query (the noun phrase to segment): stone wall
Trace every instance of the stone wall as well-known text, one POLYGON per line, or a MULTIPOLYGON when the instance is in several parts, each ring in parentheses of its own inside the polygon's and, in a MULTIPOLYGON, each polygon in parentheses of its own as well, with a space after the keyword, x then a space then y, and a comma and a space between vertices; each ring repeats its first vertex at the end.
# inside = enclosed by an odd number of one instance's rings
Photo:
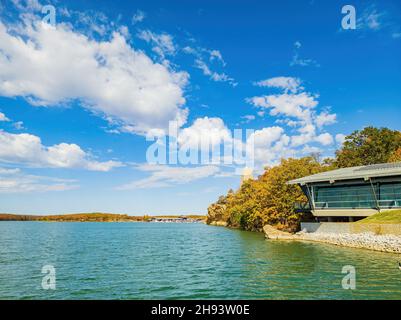
POLYGON ((372 233, 378 235, 401 235, 401 224, 390 224, 358 223, 351 223, 329 222, 324 222, 320 223, 301 223, 301 230, 311 233, 317 232, 320 233, 356 234, 363 233, 372 233))
POLYGON ((382 225, 375 225, 371 224, 360 227, 361 224, 356 224, 358 225, 355 230, 350 230, 357 233, 343 232, 345 230, 354 229, 350 226, 354 223, 343 224, 345 225, 336 223, 323 223, 322 226, 311 225, 303 226, 315 230, 314 232, 307 232, 303 231, 293 234, 277 230, 274 227, 267 225, 263 228, 266 238, 271 240, 310 241, 319 242, 355 248, 360 248, 393 253, 401 253, 401 236, 392 234, 378 234, 371 231, 374 230, 381 232, 399 232, 399 226, 389 225, 382 229, 382 225))

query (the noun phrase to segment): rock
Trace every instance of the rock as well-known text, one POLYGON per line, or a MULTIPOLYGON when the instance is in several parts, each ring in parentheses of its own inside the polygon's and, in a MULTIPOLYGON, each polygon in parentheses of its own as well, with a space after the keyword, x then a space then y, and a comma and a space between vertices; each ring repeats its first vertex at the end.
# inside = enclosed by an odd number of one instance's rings
POLYGON ((213 226, 218 226, 227 227, 227 222, 223 221, 213 221, 209 224, 213 226))
POLYGON ((321 233, 317 232, 309 233, 302 231, 296 234, 287 233, 276 229, 270 225, 266 225, 263 229, 266 239, 277 240, 294 240, 313 241, 326 243, 343 246, 358 248, 362 248, 379 251, 397 253, 401 253, 401 237, 393 235, 377 235, 371 232, 365 233, 350 234, 348 233, 321 233))
POLYGON ((292 240, 297 237, 296 236, 290 233, 278 230, 272 226, 268 225, 263 226, 263 230, 267 239, 284 240, 292 240))

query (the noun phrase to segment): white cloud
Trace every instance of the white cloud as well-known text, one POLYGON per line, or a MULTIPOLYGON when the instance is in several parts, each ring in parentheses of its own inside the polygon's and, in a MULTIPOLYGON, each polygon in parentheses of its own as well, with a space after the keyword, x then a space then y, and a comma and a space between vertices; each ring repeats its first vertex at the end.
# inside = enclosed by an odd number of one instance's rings
POLYGON ((185 146, 196 149, 201 149, 201 144, 200 146, 201 141, 207 139, 208 143, 208 147, 220 145, 224 140, 230 141, 232 137, 230 130, 226 126, 221 118, 214 117, 214 118, 205 117, 203 118, 197 118, 192 125, 186 128, 181 129, 179 133, 178 139, 178 143, 185 146))
POLYGON ((302 149, 302 153, 305 154, 321 153, 323 151, 320 148, 313 146, 314 147, 307 145, 302 149))
POLYGON ((30 175, 23 172, 17 168, 13 169, 1 168, 0 166, 0 193, 23 193, 38 192, 59 191, 63 191, 75 189, 79 187, 75 182, 75 180, 60 179, 49 177, 44 176, 30 175))
POLYGON ((136 24, 143 21, 145 19, 146 15, 143 11, 139 10, 137 10, 135 14, 132 17, 132 24, 136 24))
POLYGON ((0 161, 4 163, 15 163, 22 164, 33 167, 70 168, 80 168, 95 171, 109 171, 113 168, 122 166, 123 164, 117 161, 112 161, 100 162, 92 159, 92 157, 75 144, 62 143, 48 147, 43 145, 40 138, 34 135, 24 133, 20 134, 11 134, 0 130, 0 161))
POLYGON ((270 115, 275 116, 279 115, 283 115, 296 118, 300 120, 306 121, 310 121, 311 117, 311 112, 310 110, 316 107, 318 103, 316 99, 318 97, 305 92, 295 94, 290 94, 286 93, 277 95, 258 96, 248 99, 248 101, 255 106, 258 107, 270 109, 270 115))
POLYGON ((182 108, 185 103, 183 90, 188 80, 188 74, 184 72, 176 72, 163 65, 155 63, 144 53, 131 47, 120 33, 114 32, 110 40, 96 41, 72 30, 69 26, 62 24, 52 27, 44 23, 27 21, 25 27, 19 29, 18 34, 11 33, 4 24, 0 22, 0 95, 11 97, 21 96, 34 105, 50 106, 59 105, 77 99, 83 107, 113 119, 122 124, 129 125, 134 132, 143 134, 152 129, 165 129, 168 125, 168 121, 179 119, 181 124, 185 123, 187 111, 182 108))
POLYGON ((316 116, 315 121, 317 126, 320 128, 326 125, 328 125, 336 123, 337 119, 337 115, 335 114, 331 114, 326 111, 325 111, 316 116))
POLYGON ((323 133, 315 137, 315 142, 316 141, 325 146, 327 146, 333 144, 334 140, 331 134, 327 133, 323 133))
POLYGON ((214 49, 209 51, 210 55, 210 61, 212 61, 216 60, 220 62, 224 67, 226 64, 220 51, 214 49))
POLYGON ((242 123, 248 123, 256 119, 256 116, 254 115, 245 115, 240 118, 243 119, 242 123))
POLYGON ((138 170, 149 173, 151 175, 146 178, 133 181, 129 183, 118 187, 117 190, 127 190, 145 188, 155 188, 168 187, 173 185, 182 184, 201 179, 214 176, 220 172, 219 167, 215 166, 182 167, 175 166, 143 164, 137 167, 138 170))
POLYGON ((291 92, 296 93, 299 89, 303 89, 304 88, 300 87, 301 82, 300 79, 291 77, 275 77, 269 79, 263 80, 255 83, 255 85, 262 87, 270 87, 284 89, 286 93, 287 92, 291 92))
POLYGON ((224 73, 219 73, 211 70, 209 66, 201 59, 196 59, 195 61, 195 65, 198 69, 202 70, 203 74, 210 77, 210 79, 216 82, 227 82, 231 85, 235 87, 237 84, 234 79, 230 77, 226 74, 223 72, 224 73))
POLYGON ((41 10, 43 6, 40 4, 38 0, 11 0, 14 5, 18 10, 23 11, 39 11, 41 10))
POLYGON ((142 30, 138 35, 139 38, 145 41, 154 45, 152 49, 155 53, 157 53, 160 57, 164 59, 166 55, 174 55, 176 52, 176 48, 173 41, 173 37, 170 35, 166 33, 159 34, 152 32, 149 30, 142 30))
MULTIPOLYGON (((262 109, 268 109, 271 116, 279 118, 275 122, 278 124, 284 124, 292 130, 296 130, 299 133, 290 135, 283 131, 281 136, 285 138, 280 145, 281 149, 276 148, 275 152, 292 156, 303 151, 299 148, 308 145, 308 149, 317 148, 316 146, 309 146, 308 144, 315 143, 327 146, 333 144, 334 140, 332 135, 326 132, 321 132, 324 126, 335 123, 338 115, 329 113, 327 110, 318 113, 318 96, 305 91, 300 85, 302 80, 296 78, 288 77, 276 77, 256 83, 256 85, 265 87, 282 89, 284 93, 280 94, 256 96, 246 100, 253 105, 262 109)), ((269 158, 275 159, 274 155, 269 158)))
POLYGON ((226 82, 235 88, 238 84, 235 79, 227 75, 225 72, 221 71, 219 72, 214 70, 216 67, 220 67, 220 69, 224 69, 226 67, 226 63, 221 52, 216 49, 211 49, 200 47, 186 46, 181 49, 186 54, 194 56, 194 66, 202 71, 204 75, 209 77, 212 81, 219 82, 226 82))
POLYGON ((285 133, 283 128, 275 126, 276 127, 270 127, 264 128, 260 130, 256 130, 251 136, 254 140, 254 159, 257 166, 273 165, 279 162, 281 157, 285 157, 285 156, 292 151, 288 148, 289 146, 290 138, 285 133))
POLYGON ((371 4, 362 9, 358 15, 357 24, 357 29, 363 33, 370 32, 387 32, 393 39, 397 39, 401 37, 400 28, 399 30, 400 25, 394 18, 393 13, 382 9, 377 8, 376 4, 371 4))
POLYGON ((280 139, 284 133, 284 129, 276 126, 277 127, 270 127, 264 128, 260 130, 256 130, 253 134, 254 142, 255 147, 270 147, 272 144, 280 139))
POLYGON ((342 145, 345 140, 346 136, 347 135, 341 134, 336 134, 335 139, 337 143, 337 144, 342 145))
POLYGON ((6 116, 4 113, 0 112, 0 122, 7 122, 11 120, 7 117, 6 116))

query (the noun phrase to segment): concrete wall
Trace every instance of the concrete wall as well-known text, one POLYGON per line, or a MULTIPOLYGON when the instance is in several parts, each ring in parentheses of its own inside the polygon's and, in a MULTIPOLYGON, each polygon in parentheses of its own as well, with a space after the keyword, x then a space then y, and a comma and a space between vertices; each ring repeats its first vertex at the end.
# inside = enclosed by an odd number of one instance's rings
POLYGON ((370 232, 376 234, 380 234, 401 235, 401 224, 375 224, 355 223, 325 222, 320 223, 301 223, 301 230, 305 230, 305 231, 310 233, 314 232, 321 233, 345 233, 352 234, 365 233, 370 232))
POLYGON ((320 223, 301 223, 301 230, 304 230, 310 233, 310 232, 329 233, 352 233, 351 230, 351 223, 331 222, 322 222, 320 223))

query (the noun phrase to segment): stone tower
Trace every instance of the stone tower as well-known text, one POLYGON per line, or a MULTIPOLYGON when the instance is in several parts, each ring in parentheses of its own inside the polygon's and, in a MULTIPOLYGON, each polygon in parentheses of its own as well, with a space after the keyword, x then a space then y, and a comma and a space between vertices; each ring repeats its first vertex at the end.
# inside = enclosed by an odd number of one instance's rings
POLYGON ((250 179, 253 179, 253 170, 251 168, 245 167, 242 172, 241 176, 240 185, 241 185, 246 181, 250 179))

